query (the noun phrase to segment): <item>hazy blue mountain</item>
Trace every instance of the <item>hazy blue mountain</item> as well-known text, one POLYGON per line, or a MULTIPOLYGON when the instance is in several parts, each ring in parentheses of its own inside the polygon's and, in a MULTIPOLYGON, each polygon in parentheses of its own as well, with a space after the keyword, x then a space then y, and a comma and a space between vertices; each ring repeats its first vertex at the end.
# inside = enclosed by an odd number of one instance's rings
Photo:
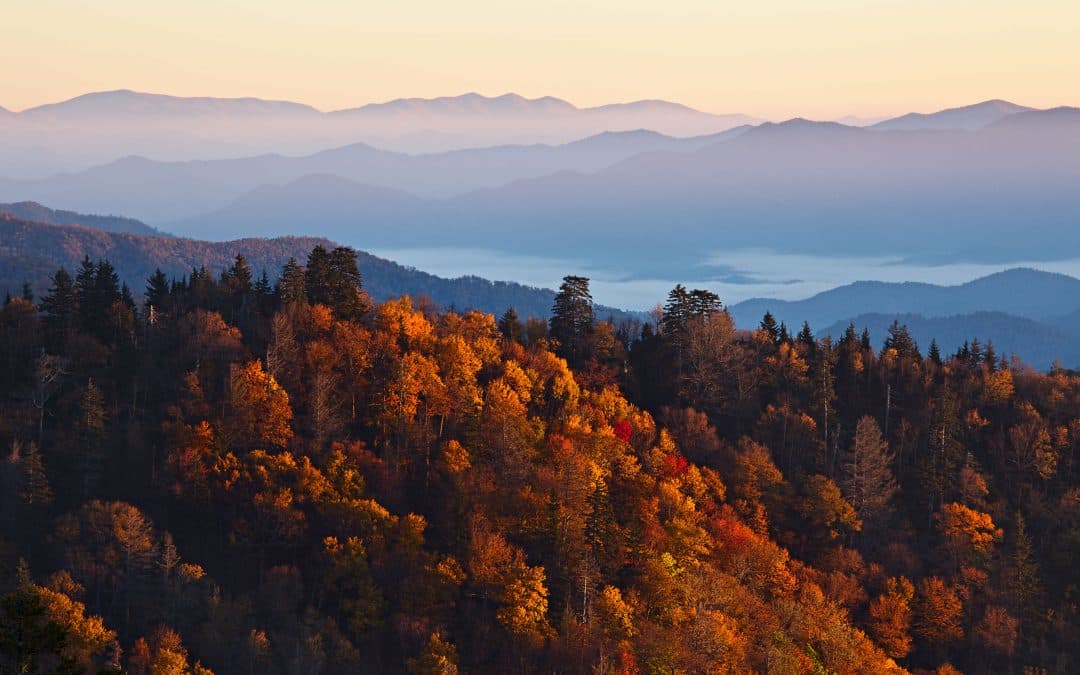
POLYGON ((139 234, 165 236, 163 233, 135 219, 118 216, 90 215, 61 210, 55 210, 31 201, 4 204, 0 202, 0 213, 5 213, 21 219, 56 225, 80 225, 110 232, 121 232, 139 234))
MULTIPOLYGON (((311 237, 254 238, 223 242, 211 242, 175 237, 149 236, 124 232, 111 232, 80 225, 55 225, 18 218, 6 213, 0 213, 0 294, 21 292, 23 282, 29 281, 39 296, 48 288, 50 275, 62 265, 72 272, 86 254, 95 259, 108 257, 121 277, 137 294, 144 288, 147 277, 158 267, 176 279, 203 265, 217 273, 231 264, 236 253, 244 253, 257 275, 265 270, 273 280, 290 256, 303 262, 314 245, 337 246, 328 239, 311 237)), ((500 315, 508 306, 514 306, 521 316, 547 317, 553 303, 555 291, 508 282, 491 281, 477 277, 445 279, 380 258, 361 251, 358 260, 365 288, 377 301, 405 294, 429 297, 444 308, 476 309, 500 315)), ((642 316, 599 305, 595 310, 598 317, 620 320, 642 316)))
MULTIPOLYGON (((628 131, 645 128, 676 137, 705 135, 760 121, 744 115, 717 115, 655 100, 584 109, 551 97, 528 99, 515 94, 493 97, 471 94, 433 99, 404 99, 326 113, 299 103, 256 99, 188 98, 120 90, 94 93, 0 117, 0 145, 43 147, 54 155, 53 171, 76 171, 132 154, 164 161, 234 158, 269 153, 305 154, 358 142, 400 152, 423 153, 506 144, 563 143, 607 131, 628 131)), ((40 175, 39 171, 23 173, 15 166, 0 164, 12 179, 40 175)))
POLYGON ((925 317, 945 317, 982 311, 993 311, 1036 320, 1047 320, 1080 308, 1080 280, 1066 275, 1019 268, 997 273, 955 286, 942 286, 915 282, 895 283, 862 281, 836 288, 799 301, 752 299, 734 305, 729 308, 740 327, 755 327, 767 310, 796 330, 806 320, 815 329, 871 312, 886 314, 919 314, 925 317))
POLYGON ((499 146, 422 155, 389 152, 359 143, 298 157, 275 154, 228 160, 162 162, 131 156, 83 171, 28 181, 0 180, 0 199, 30 198, 83 211, 117 210, 153 222, 162 223, 198 215, 224 207, 244 193, 266 185, 287 183, 315 174, 332 175, 371 185, 396 189, 427 197, 444 197, 566 170, 592 172, 637 154, 661 150, 692 151, 748 130, 746 126, 706 136, 677 138, 645 130, 604 133, 562 145, 525 145, 499 146))
POLYGON ((872 125, 876 130, 894 130, 965 129, 969 130, 978 129, 998 121, 1010 115, 1033 109, 1002 100, 996 99, 971 105, 941 110, 933 113, 909 113, 892 119, 884 120, 872 125))
MULTIPOLYGON (((936 340, 943 355, 954 353, 963 343, 977 338, 982 345, 992 342, 998 357, 1014 354, 1038 369, 1047 369, 1057 360, 1063 367, 1074 368, 1080 366, 1080 341, 1059 329, 1041 322, 1000 312, 978 312, 971 314, 929 318, 914 314, 894 314, 880 313, 864 314, 851 319, 860 333, 865 328, 869 330, 875 348, 880 349, 894 320, 906 325, 918 344, 924 356, 932 339, 936 340)), ((839 339, 850 321, 842 321, 826 327, 818 336, 829 335, 839 339)))
POLYGON ((303 221, 336 239, 376 248, 470 246, 562 258, 586 256, 597 266, 647 278, 701 280, 718 273, 704 264, 712 252, 758 247, 821 256, 893 256, 916 261, 960 260, 1001 262, 1073 257, 1080 254, 1080 110, 1025 112, 1014 123, 1001 122, 976 131, 884 132, 802 120, 762 125, 691 152, 658 151, 639 154, 591 174, 568 171, 441 200, 390 203, 376 195, 332 201, 304 201, 277 215, 263 203, 280 203, 271 187, 243 198, 225 210, 167 225, 171 232, 207 232, 229 237, 258 233, 268 226, 278 233, 303 221))
POLYGON ((1065 333, 1080 339, 1080 308, 1076 310, 1052 317, 1046 320, 1047 324, 1065 333))

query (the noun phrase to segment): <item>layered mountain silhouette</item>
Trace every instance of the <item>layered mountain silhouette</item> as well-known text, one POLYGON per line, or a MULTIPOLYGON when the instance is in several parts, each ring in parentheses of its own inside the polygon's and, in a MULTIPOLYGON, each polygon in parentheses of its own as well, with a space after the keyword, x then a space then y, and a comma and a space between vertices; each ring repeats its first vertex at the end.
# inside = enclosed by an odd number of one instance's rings
MULTIPOLYGON (((51 171, 80 169, 128 155, 140 155, 160 160, 233 158, 271 152, 303 154, 362 141, 385 149, 409 152, 431 152, 514 143, 563 143, 604 132, 645 129, 680 137, 708 134, 759 121, 744 115, 715 115, 668 102, 646 101, 582 109, 562 100, 549 97, 529 99, 513 94, 489 98, 475 93, 432 99, 404 99, 325 113, 303 104, 247 98, 187 98, 121 90, 94 93, 0 117, 0 145, 47 150, 52 156, 51 171)), ((40 164, 25 172, 18 163, 0 162, 0 175, 18 178, 43 176, 40 164)))
POLYGON ((1005 100, 995 99, 971 105, 941 110, 934 113, 910 113, 876 123, 873 128, 881 130, 949 130, 963 129, 972 130, 982 128, 1015 113, 1034 110, 1005 100))
POLYGON ((708 279, 715 271, 704 264, 711 251, 758 247, 835 257, 888 254, 917 261, 963 260, 999 262, 1080 256, 1080 195, 1080 109, 1020 112, 975 131, 878 131, 803 120, 765 124, 690 152, 665 151, 644 152, 593 173, 567 171, 439 200, 404 200, 401 195, 332 180, 331 190, 310 179, 257 189, 216 212, 167 224, 167 230, 198 236, 232 237, 287 230, 301 222, 318 223, 320 231, 335 239, 380 248, 408 247, 422 240, 425 246, 481 246, 512 252, 571 258, 585 250, 591 262, 642 277, 708 279))
POLYGON ((165 223, 202 214, 225 206, 246 192, 315 175, 337 176, 372 186, 391 188, 430 198, 446 197, 484 188, 497 187, 516 180, 538 177, 568 170, 592 173, 640 153, 664 150, 689 152, 746 131, 751 127, 743 126, 715 134, 680 139, 646 130, 607 132, 562 145, 543 144, 500 146, 418 155, 390 152, 359 143, 303 156, 265 155, 240 159, 162 162, 139 157, 128 157, 83 171, 35 180, 0 180, 0 198, 30 198, 47 203, 62 203, 76 210, 95 212, 117 209, 152 222, 165 223))
POLYGON ((741 329, 754 329, 767 311, 795 332, 806 320, 818 336, 840 337, 849 324, 855 325, 858 332, 868 329, 875 346, 880 348, 893 321, 906 325, 924 352, 933 338, 944 353, 954 352, 964 343, 978 339, 983 343, 992 342, 999 356, 1014 353, 1039 368, 1048 368, 1056 361, 1067 367, 1080 367, 1080 280, 1066 275, 1018 267, 958 285, 946 286, 921 283, 859 282, 839 287, 800 301, 754 299, 735 304, 729 309, 741 329))
POLYGON ((989 275, 963 284, 948 286, 911 282, 895 283, 862 281, 832 289, 799 301, 752 299, 734 305, 729 308, 739 327, 755 327, 766 311, 795 329, 805 320, 815 329, 823 329, 833 323, 844 323, 860 315, 874 313, 889 315, 921 314, 926 317, 938 318, 987 311, 1003 313, 1035 320, 1050 321, 1080 308, 1080 280, 1067 275, 1029 269, 1017 268, 989 275))

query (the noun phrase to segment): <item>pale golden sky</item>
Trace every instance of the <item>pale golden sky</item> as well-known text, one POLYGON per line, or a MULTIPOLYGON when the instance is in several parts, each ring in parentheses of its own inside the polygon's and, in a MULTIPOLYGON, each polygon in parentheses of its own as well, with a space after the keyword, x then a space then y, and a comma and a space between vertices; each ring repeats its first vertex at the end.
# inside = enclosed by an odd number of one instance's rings
POLYGON ((3 11, 0 50, 0 105, 16 110, 93 91, 124 88, 180 95, 247 96, 295 100, 328 110, 406 96, 430 97, 476 91, 490 96, 512 91, 528 96, 554 95, 582 105, 660 97, 714 112, 741 112, 769 118, 867 116, 936 109, 998 97, 1033 106, 1080 105, 1080 0, 748 0, 736 3, 708 0, 313 0, 288 2, 281 0, 6 0, 3 11))

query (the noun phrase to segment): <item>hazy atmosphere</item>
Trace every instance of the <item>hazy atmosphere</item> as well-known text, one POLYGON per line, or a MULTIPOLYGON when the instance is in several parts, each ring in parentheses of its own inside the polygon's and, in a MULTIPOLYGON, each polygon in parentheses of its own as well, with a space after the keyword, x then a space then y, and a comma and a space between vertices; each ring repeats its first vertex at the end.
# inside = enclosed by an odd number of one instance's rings
POLYGON ((204 0, 13 0, 0 13, 0 674, 31 675, 864 675, 1053 675, 1080 672, 1080 2, 777 0, 770 2, 563 0, 360 1, 204 0))
POLYGON ((678 0, 657 11, 656 3, 643 0, 526 3, 481 0, 381 3, 316 0, 306 3, 193 0, 181 6, 126 0, 92 3, 71 0, 13 2, 4 11, 5 35, 0 60, 20 66, 0 71, 0 106, 20 110, 89 92, 124 88, 185 96, 254 97, 298 101, 329 111, 405 97, 437 97, 474 91, 493 96, 513 91, 529 97, 557 96, 585 106, 652 98, 674 100, 712 113, 740 113, 777 120, 798 116, 820 119, 890 116, 914 110, 925 112, 999 97, 1042 108, 1076 102, 1080 89, 1080 48, 1074 36, 1080 13, 1077 3, 1048 0, 1026 2, 847 0, 818 3, 789 0, 767 3, 678 0))

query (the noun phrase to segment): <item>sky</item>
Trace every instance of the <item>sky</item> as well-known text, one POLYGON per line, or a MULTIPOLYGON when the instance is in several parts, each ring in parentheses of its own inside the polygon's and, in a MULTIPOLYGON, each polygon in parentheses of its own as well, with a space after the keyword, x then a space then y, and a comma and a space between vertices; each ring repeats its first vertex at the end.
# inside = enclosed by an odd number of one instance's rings
POLYGON ((774 0, 727 2, 719 0, 453 0, 305 0, 187 0, 178 3, 135 0, 14 0, 4 6, 0 61, 0 105, 13 111, 94 91, 128 89, 186 96, 251 96, 299 101, 327 110, 402 97, 455 95, 471 91, 493 96, 512 91, 531 97, 554 95, 583 106, 648 98, 673 100, 714 113, 744 113, 775 120, 798 116, 829 120, 848 115, 875 117, 910 111, 929 111, 998 97, 1037 107, 1080 103, 1080 2, 1073 0, 774 0))

